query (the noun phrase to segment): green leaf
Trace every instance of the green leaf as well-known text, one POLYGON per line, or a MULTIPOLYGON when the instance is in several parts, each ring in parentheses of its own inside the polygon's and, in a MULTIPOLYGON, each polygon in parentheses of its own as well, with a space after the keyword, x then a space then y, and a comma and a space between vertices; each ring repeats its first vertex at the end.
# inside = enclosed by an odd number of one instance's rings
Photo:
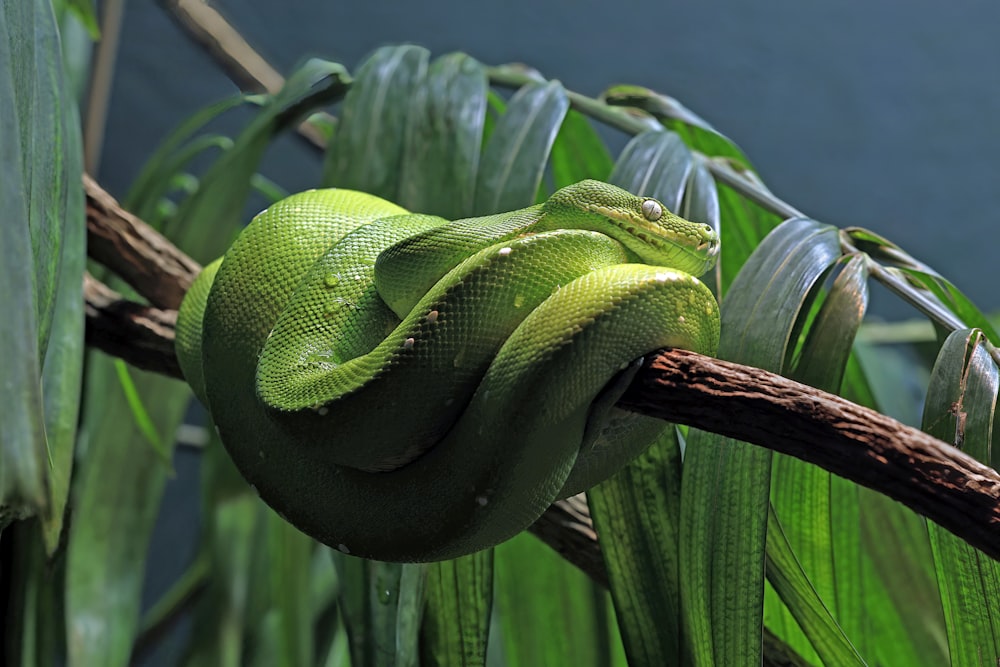
MULTIPOLYGON (((147 163, 147 166, 155 166, 156 178, 149 186, 139 191, 133 186, 132 190, 135 194, 135 208, 129 208, 126 204, 126 210, 133 212, 141 219, 160 231, 169 234, 170 230, 166 227, 163 206, 164 202, 171 202, 168 198, 173 191, 188 195, 197 191, 199 181, 187 171, 190 164, 199 157, 216 150, 222 153, 232 149, 234 142, 228 137, 216 135, 201 135, 155 164, 147 163)), ((176 206, 172 211, 176 215, 176 206)))
POLYGON ((31 240, 31 255, 34 260, 34 290, 39 356, 44 356, 53 316, 62 254, 62 239, 65 233, 68 187, 79 187, 79 165, 66 164, 65 156, 70 150, 65 143, 78 135, 70 131, 62 97, 65 91, 58 31, 50 2, 43 0, 4 0, 1 11, 5 16, 7 53, 4 59, 5 79, 9 77, 15 116, 7 120, 16 124, 19 140, 3 145, 13 147, 13 159, 20 157, 24 201, 31 240))
POLYGON ((393 667, 419 667, 420 653, 419 641, 425 603, 425 584, 427 564, 404 564, 399 583, 399 595, 395 630, 396 646, 393 667))
POLYGON ((79 20, 86 29, 91 39, 95 41, 99 40, 101 35, 93 0, 64 0, 67 7, 79 20))
POLYGON ((275 636, 279 659, 275 664, 281 667, 294 667, 313 664, 310 566, 312 550, 314 543, 311 539, 269 509, 265 514, 265 529, 267 533, 271 611, 279 618, 275 636))
MULTIPOLYGON (((94 398, 86 404, 83 419, 83 444, 74 486, 74 516, 67 543, 66 614, 69 665, 115 667, 128 664, 137 627, 149 538, 158 512, 167 473, 160 454, 150 448, 126 401, 113 398, 117 381, 112 361, 94 352, 88 364, 86 395, 94 398)), ((190 399, 190 391, 178 381, 133 369, 137 392, 142 396, 154 428, 163 442, 172 445, 173 435, 190 399)))
POLYGON ((990 321, 955 285, 928 266, 910 256, 896 244, 873 232, 860 228, 848 228, 845 232, 856 247, 869 254, 878 261, 892 265, 907 275, 916 285, 925 289, 938 299, 968 326, 980 328, 994 344, 1000 344, 1000 337, 990 321))
POLYGON ((68 207, 69 188, 80 188, 79 142, 79 135, 69 127, 73 117, 60 98, 65 90, 57 29, 50 4, 42 0, 3 0, 0 7, 0 139, 0 203, 6 219, 0 227, 0 260, 5 268, 0 274, 0 298, 7 312, 0 323, 0 345, 7 356, 0 396, 4 411, 0 427, 0 524, 47 510, 48 457, 45 438, 42 388, 39 377, 52 326, 63 253, 80 253, 79 237, 72 248, 62 247, 67 225, 82 224, 68 207))
MULTIPOLYGON (((956 330, 946 339, 933 369, 923 416, 923 429, 938 438, 954 444, 982 462, 990 461, 992 432, 1000 374, 985 345, 985 337, 980 330, 956 330)), ((1000 610, 996 607, 1000 594, 1000 564, 935 524, 927 523, 934 554, 938 584, 940 588, 952 665, 993 664, 1000 660, 1000 610)))
POLYGON ((677 134, 664 130, 643 132, 632 139, 620 155, 610 176, 610 182, 636 194, 657 197, 669 210, 680 211, 689 176, 693 167, 692 153, 677 134))
POLYGON ((362 190, 395 202, 399 194, 399 177, 412 99, 425 77, 429 53, 426 49, 411 45, 379 47, 358 69, 355 80, 345 98, 337 131, 328 148, 323 179, 324 185, 362 190))
POLYGON ((571 108, 564 119, 552 148, 551 156, 552 186, 553 191, 585 179, 607 180, 614 164, 608 150, 587 117, 571 108))
POLYGON ((688 177, 684 192, 684 197, 678 210, 677 214, 686 219, 707 224, 718 230, 721 226, 721 217, 719 199, 714 179, 703 163, 696 161, 688 177))
POLYGON ((429 565, 426 584, 427 600, 420 640, 422 664, 429 666, 452 667, 471 667, 485 664, 493 595, 493 550, 489 549, 461 558, 429 565))
POLYGON ((617 106, 629 106, 645 111, 662 122, 678 121, 717 135, 728 141, 706 121, 687 108, 676 99, 650 89, 639 86, 622 84, 610 87, 600 96, 607 104, 617 106))
POLYGON ((872 663, 888 665, 897 664, 933 667, 950 664, 939 591, 935 575, 933 557, 928 538, 927 521, 904 506, 866 488, 859 488, 865 559, 864 601, 868 638, 863 645, 872 663))
POLYGON ((939 299, 968 326, 981 329, 993 344, 1000 344, 1000 336, 994 328, 989 320, 955 285, 943 277, 933 272, 904 268, 903 271, 915 279, 939 299))
POLYGON ((398 203, 411 210, 456 219, 472 215, 486 110, 488 82, 484 68, 479 62, 464 54, 454 53, 439 58, 430 65, 409 106, 398 203))
POLYGON ((120 387, 127 404, 131 412, 133 421, 138 430, 160 458, 172 475, 171 455, 172 445, 166 443, 159 437, 155 426, 144 405, 141 397, 129 373, 129 368, 125 362, 117 358, 113 360, 120 387))
POLYGON ((682 640, 678 559, 681 477, 681 454, 675 427, 660 424, 661 435, 647 450, 616 475, 588 492, 589 503, 598 535, 626 653, 631 665, 657 665, 680 664, 682 640))
POLYGON ((250 181, 253 191, 261 195, 269 205, 273 204, 288 197, 290 193, 275 182, 258 173, 254 173, 251 177, 250 181))
POLYGON ((521 88, 511 99, 492 132, 482 157, 475 194, 475 213, 479 215, 514 210, 534 203, 551 149, 570 104, 559 81, 546 83, 531 83, 521 88))
MULTIPOLYGON (((42 369, 43 397, 49 468, 47 508, 41 518, 47 553, 51 556, 59 545, 65 508, 68 500, 80 408, 84 355, 84 320, 82 287, 84 266, 86 261, 84 193, 82 187, 70 188, 66 214, 67 218, 63 246, 63 264, 60 273, 52 330, 42 369)), ((82 173, 82 150, 79 125, 75 108, 67 104, 68 142, 66 160, 71 172, 82 173)))
POLYGON ((830 612, 802 569, 776 515, 772 513, 769 521, 766 556, 768 580, 789 609, 825 665, 866 665, 864 661, 836 623, 830 612))
POLYGON ((496 126, 497 120, 504 114, 506 107, 506 100, 499 95, 496 91, 488 88, 487 95, 487 106, 484 120, 482 142, 481 148, 485 148, 496 126))
POLYGON ((311 58, 287 79, 283 89, 273 96, 239 137, 231 149, 225 152, 209 169, 202 179, 196 193, 182 203, 178 211, 176 228, 171 230, 171 237, 196 260, 204 264, 222 254, 229 244, 243 217, 243 206, 251 189, 251 180, 264 153, 277 133, 291 126, 303 115, 317 106, 331 102, 343 95, 349 78, 341 65, 311 58))
MULTIPOLYGON (((782 221, 779 217, 745 198, 728 187, 720 184, 718 188, 719 205, 724 223, 720 227, 722 253, 717 269, 720 294, 724 295, 735 276, 764 237, 782 221)), ((706 168, 706 160, 723 160, 739 168, 745 169, 752 174, 748 162, 740 149, 720 135, 702 131, 681 123, 673 123, 671 129, 678 134, 691 149, 697 151, 702 155, 696 155, 696 161, 706 168)))
POLYGON ((414 663, 419 657, 418 637, 419 619, 423 609, 423 588, 424 566, 363 560, 331 550, 343 588, 341 604, 350 641, 352 667, 375 667, 414 663))
POLYGON ((259 523, 261 502, 253 495, 229 458, 213 430, 201 460, 202 515, 204 526, 199 544, 202 556, 208 561, 207 584, 193 611, 194 623, 184 662, 186 667, 237 667, 244 662, 243 647, 245 632, 248 591, 253 584, 250 574, 251 556, 254 552, 254 535, 259 523))
MULTIPOLYGON (((685 453, 682 484, 681 527, 681 573, 683 610, 691 653, 696 664, 759 664, 762 626, 764 557, 772 454, 767 450, 692 429, 685 453)), ((836 229, 805 219, 788 220, 768 236, 740 272, 723 304, 719 357, 780 372, 794 326, 816 283, 840 254, 836 229)))
POLYGON ((143 220, 150 218, 153 206, 163 197, 169 182, 182 170, 185 164, 208 147, 217 146, 224 149, 231 147, 231 140, 226 145, 225 138, 213 135, 191 139, 210 122, 227 111, 243 104, 252 104, 259 107, 265 103, 267 97, 259 95, 239 95, 222 100, 199 110, 179 124, 158 146, 133 181, 126 196, 122 201, 123 207, 143 220))
MULTIPOLYGON (((794 572, 781 572, 769 566, 768 577, 780 577, 787 585, 799 576, 799 564, 808 578, 808 582, 837 619, 849 619, 856 631, 863 618, 861 591, 862 573, 860 567, 860 519, 856 487, 848 483, 836 483, 832 475, 823 469, 787 456, 777 455, 774 460, 771 496, 775 515, 780 518, 783 538, 788 540, 797 560, 794 572)), ((856 334, 867 308, 867 259, 859 254, 847 259, 803 335, 804 339, 791 378, 826 391, 837 392, 840 388, 856 334)), ((808 650, 793 637, 779 633, 792 647, 803 653, 808 650)), ((775 630, 774 619, 782 610, 766 610, 768 626, 775 630)), ((838 637, 820 637, 810 634, 811 643, 837 641, 838 637)), ((834 624, 832 617, 824 627, 828 629, 834 624)), ((775 567, 789 560, 775 560, 775 567)), ((803 588, 802 582, 793 585, 803 588)))
POLYGON ((495 589, 499 642, 491 643, 491 652, 502 650, 502 663, 510 667, 545 665, 572 665, 576 667, 601 667, 625 664, 610 608, 607 592, 528 533, 523 533, 495 548, 495 589))
POLYGON ((24 667, 59 664, 64 648, 64 632, 60 610, 62 591, 58 563, 47 560, 43 547, 43 541, 38 521, 22 521, 4 531, 7 554, 4 571, 8 587, 3 635, 4 648, 1 655, 5 665, 24 667))

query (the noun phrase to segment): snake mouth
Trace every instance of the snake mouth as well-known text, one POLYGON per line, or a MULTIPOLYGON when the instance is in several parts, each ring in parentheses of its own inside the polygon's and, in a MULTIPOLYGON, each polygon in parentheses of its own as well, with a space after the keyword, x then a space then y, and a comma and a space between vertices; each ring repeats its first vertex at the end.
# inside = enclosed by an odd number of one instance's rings
POLYGON ((709 240, 703 242, 696 247, 697 252, 704 253, 708 258, 713 258, 717 256, 720 248, 720 244, 718 240, 709 240))

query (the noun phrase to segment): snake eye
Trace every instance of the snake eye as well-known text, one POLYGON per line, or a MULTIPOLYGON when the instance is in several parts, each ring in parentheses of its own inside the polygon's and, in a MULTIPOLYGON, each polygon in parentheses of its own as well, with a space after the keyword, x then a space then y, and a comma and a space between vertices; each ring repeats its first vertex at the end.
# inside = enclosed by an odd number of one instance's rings
POLYGON ((645 218, 655 222, 661 218, 663 210, 660 204, 656 200, 648 199, 641 204, 641 210, 645 218))

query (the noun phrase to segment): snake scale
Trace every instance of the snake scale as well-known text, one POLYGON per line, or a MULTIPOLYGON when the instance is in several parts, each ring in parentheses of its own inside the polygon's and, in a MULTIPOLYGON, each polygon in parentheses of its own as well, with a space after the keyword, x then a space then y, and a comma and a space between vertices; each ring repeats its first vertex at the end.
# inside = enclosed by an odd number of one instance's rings
POLYGON ((243 475, 271 507, 302 531, 346 553, 387 561, 422 561, 452 558, 495 545, 528 527, 553 501, 584 490, 612 475, 651 442, 665 423, 614 408, 622 371, 641 355, 671 345, 712 355, 719 339, 719 311, 714 295, 696 277, 715 264, 720 243, 711 227, 681 219, 656 201, 599 181, 583 181, 556 191, 545 203, 512 212, 454 221, 409 212, 376 196, 343 189, 314 190, 290 196, 257 215, 221 259, 205 268, 185 298, 178 317, 177 351, 185 376, 212 416, 225 447, 243 475))

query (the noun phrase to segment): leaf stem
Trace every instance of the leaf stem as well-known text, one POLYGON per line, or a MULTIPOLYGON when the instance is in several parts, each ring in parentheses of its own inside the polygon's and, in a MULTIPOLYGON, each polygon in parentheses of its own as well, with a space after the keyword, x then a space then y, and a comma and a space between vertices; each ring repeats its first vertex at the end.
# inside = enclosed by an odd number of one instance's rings
MULTIPOLYGON (((717 181, 729 187, 742 196, 784 219, 807 216, 792 205, 773 194, 753 172, 727 158, 709 156, 693 151, 717 181)), ((887 267, 866 255, 871 276, 933 321, 950 330, 958 330, 968 326, 935 296, 913 285, 887 267)), ((659 121, 643 112, 626 107, 609 105, 600 100, 567 90, 566 94, 573 109, 633 136, 648 130, 666 129, 659 121)), ((546 80, 539 72, 524 65, 509 64, 486 68, 492 85, 517 88, 531 82, 546 80)), ((929 267, 911 257, 901 250, 893 249, 902 263, 930 271, 929 267)), ((841 234, 841 243, 845 253, 863 253, 850 243, 846 234, 841 234)), ((995 362, 1000 366, 1000 351, 987 341, 987 348, 995 362)), ((673 120, 690 123, 689 118, 678 115, 673 120)))

